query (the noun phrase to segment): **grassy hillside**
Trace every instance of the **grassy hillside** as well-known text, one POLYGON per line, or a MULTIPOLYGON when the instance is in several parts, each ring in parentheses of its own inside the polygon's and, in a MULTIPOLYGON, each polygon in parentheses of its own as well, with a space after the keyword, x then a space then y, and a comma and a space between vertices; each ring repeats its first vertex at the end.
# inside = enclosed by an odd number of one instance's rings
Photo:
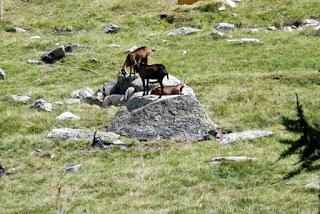
POLYGON ((231 22, 240 27, 263 27, 274 25, 281 27, 294 22, 300 22, 309 17, 320 18, 320 5, 317 0, 302 0, 298 2, 293 0, 245 0, 238 6, 225 12, 218 12, 216 2, 203 1, 193 7, 179 6, 173 0, 87 1, 49 0, 5 1, 5 19, 0 21, 0 66, 6 73, 7 79, 0 82, 0 159, 6 168, 17 167, 17 173, 0 178, 0 193, 1 213, 57 213, 61 207, 68 213, 137 213, 144 212, 169 213, 173 212, 182 213, 318 213, 319 201, 316 193, 304 190, 304 185, 320 178, 315 174, 302 174, 288 181, 278 182, 295 162, 294 158, 272 164, 286 147, 279 143, 280 139, 296 137, 288 134, 281 124, 281 117, 294 115, 295 91, 299 94, 306 113, 312 122, 319 122, 320 89, 319 62, 320 38, 306 32, 286 32, 282 30, 250 34, 241 29, 226 34, 234 38, 253 37, 264 41, 263 45, 244 44, 240 45, 228 44, 225 39, 215 40, 210 35, 214 24, 220 22, 231 22), (71 91, 88 86, 96 90, 105 82, 115 79, 125 58, 125 51, 134 45, 154 47, 157 51, 152 54, 151 63, 164 63, 172 74, 187 81, 194 89, 198 98, 214 122, 237 131, 252 129, 264 129, 274 131, 275 135, 269 138, 220 146, 216 140, 192 144, 170 141, 143 143, 126 141, 136 145, 130 150, 113 149, 106 151, 91 148, 89 142, 73 142, 67 143, 51 141, 45 137, 54 127, 79 127, 102 130, 111 120, 117 109, 102 109, 83 104, 76 106, 57 105, 52 113, 36 112, 27 105, 17 104, 8 97, 13 94, 29 94, 35 100, 40 97, 52 102, 69 98, 71 91), (80 49, 53 65, 29 65, 26 60, 38 58, 45 51, 59 44, 64 44, 68 42, 91 46, 93 50, 80 49), (257 162, 241 164, 224 164, 220 166, 211 166, 210 161, 214 156, 244 155, 258 158, 257 162), (167 32, 181 26, 197 27, 203 29, 200 33, 184 37, 168 37, 167 32), (66 111, 70 111, 80 116, 81 121, 57 122, 54 117, 66 111), (123 28, 118 34, 103 34, 102 29, 111 22, 117 23, 123 28), (73 175, 62 172, 66 165, 83 163, 81 170, 73 175), (20 26, 30 29, 27 33, 13 34, 4 31, 9 26, 20 26), (171 24, 158 18, 164 12, 176 14, 178 21, 171 24), (73 34, 55 35, 53 28, 77 32, 73 34), (99 74, 83 71, 78 67, 88 67, 99 74), (93 56, 102 62, 93 65, 89 61, 93 56), (32 35, 39 35, 41 40, 30 40, 32 35), (119 44, 120 48, 109 48, 108 44, 119 44), (31 153, 40 147, 45 153, 31 153), (50 153, 57 155, 54 161, 49 158, 50 153), (62 192, 58 198, 58 186, 62 186, 62 192), (206 12, 198 7, 209 8, 206 12), (184 56, 182 50, 188 50, 184 56))

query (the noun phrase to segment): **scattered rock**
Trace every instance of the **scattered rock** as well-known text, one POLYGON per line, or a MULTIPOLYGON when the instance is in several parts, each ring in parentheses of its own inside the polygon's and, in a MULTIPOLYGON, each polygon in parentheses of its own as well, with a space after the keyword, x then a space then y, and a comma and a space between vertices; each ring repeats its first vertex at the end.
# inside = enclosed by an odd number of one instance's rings
POLYGON ((61 45, 59 46, 54 49, 50 51, 45 53, 41 58, 42 61, 46 63, 50 63, 51 64, 57 61, 58 60, 59 60, 65 56, 65 49, 63 45, 61 45))
POLYGON ((181 53, 183 55, 185 55, 189 52, 186 50, 182 50, 181 53))
POLYGON ((83 164, 79 164, 75 165, 67 166, 65 169, 66 172, 72 172, 73 173, 78 172, 83 164))
POLYGON ((27 30, 23 28, 19 27, 10 27, 12 28, 8 28, 6 31, 6 32, 19 33, 23 33, 27 32, 27 30))
POLYGON ((232 156, 230 157, 216 157, 212 159, 212 164, 216 165, 219 164, 226 162, 244 162, 249 161, 256 160, 256 158, 254 158, 243 156, 232 156))
POLYGON ((55 120, 61 120, 59 121, 68 120, 80 120, 80 117, 77 116, 70 112, 65 112, 63 113, 55 118, 57 119, 55 120))
POLYGON ((64 100, 64 104, 69 105, 73 105, 80 104, 80 99, 69 98, 71 99, 66 99, 64 100))
POLYGON ((42 99, 39 99, 33 103, 31 107, 36 109, 40 111, 44 111, 51 112, 52 110, 52 104, 42 99))
POLYGON ((218 30, 222 30, 231 31, 236 29, 235 25, 234 24, 226 23, 219 23, 215 25, 214 28, 218 30))
POLYGON ((256 130, 258 131, 252 130, 248 130, 250 131, 245 131, 237 133, 232 133, 221 136, 220 140, 220 144, 229 144, 238 141, 251 140, 255 139, 269 136, 273 134, 272 132, 268 131, 262 131, 256 130))
POLYGON ((31 101, 31 97, 26 95, 12 95, 10 96, 12 99, 13 100, 20 103, 27 103, 31 101))
POLYGON ((87 87, 88 88, 82 88, 84 89, 77 90, 71 93, 71 97, 75 98, 79 98, 82 99, 88 97, 93 96, 94 93, 93 90, 87 87))
POLYGON ((266 30, 272 31, 276 31, 278 29, 274 26, 270 26, 266 28, 268 29, 266 30))
MULTIPOLYGON (((57 140, 68 141, 72 140, 73 141, 90 141, 93 139, 94 131, 88 130, 90 129, 70 128, 56 128, 58 129, 53 129, 48 135, 47 137, 50 138, 57 140)), ((111 132, 98 132, 99 136, 101 136, 101 138, 107 142, 112 142, 118 139, 119 135, 116 134, 111 132)))
POLYGON ((36 40, 41 39, 41 37, 37 35, 33 36, 31 36, 30 39, 32 40, 36 40))
POLYGON ((209 35, 214 39, 220 39, 225 37, 225 34, 219 31, 215 30, 213 30, 213 32, 209 35))
POLYGON ((7 170, 6 170, 5 174, 7 175, 11 175, 16 173, 18 169, 16 168, 11 168, 7 170))
POLYGON ((232 43, 237 43, 237 44, 241 43, 245 43, 258 44, 263 44, 263 42, 257 39, 253 38, 243 38, 239 39, 235 39, 227 40, 227 42, 232 43))
POLYGON ((223 4, 222 6, 218 8, 218 11, 226 11, 227 9, 225 5, 223 4))
POLYGON ((96 58, 91 58, 90 60, 89 58, 89 62, 94 64, 98 64, 101 62, 96 58))
POLYGON ((311 18, 306 18, 308 19, 305 19, 303 23, 308 26, 316 26, 320 24, 320 22, 316 20, 311 18))
POLYGON ((294 30, 291 26, 287 26, 283 28, 284 31, 291 32, 294 30))
POLYGON ((139 48, 136 46, 134 46, 130 48, 126 51, 130 53, 131 52, 133 52, 139 48))
POLYGON ((91 105, 95 105, 102 106, 102 100, 101 100, 97 97, 93 96, 89 96, 84 98, 83 97, 83 101, 88 104, 91 105))
POLYGON ((236 7, 236 3, 234 1, 230 0, 224 0, 224 1, 228 6, 232 8, 236 7))
POLYGON ((307 184, 305 187, 306 189, 319 190, 320 190, 320 182, 312 182, 314 183, 307 184))
POLYGON ((0 67, 0 80, 4 80, 5 78, 5 73, 0 67))
POLYGON ((108 25, 104 28, 103 32, 106 33, 116 33, 121 29, 119 25, 112 23, 108 25))
POLYGON ((115 116, 111 124, 109 125, 107 130, 132 139, 142 140, 144 141, 151 140, 168 139, 177 137, 181 137, 190 141, 199 141, 208 139, 209 136, 208 131, 215 129, 215 126, 199 103, 195 96, 191 95, 180 95, 164 96, 158 100, 158 96, 151 95, 142 97, 142 92, 139 93, 135 93, 133 97, 122 106, 115 116))
POLYGON ((37 64, 38 65, 43 64, 43 62, 39 60, 29 59, 27 61, 28 64, 37 64))
POLYGON ((112 143, 114 146, 118 146, 128 148, 129 147, 128 144, 127 144, 120 140, 116 140, 112 143))
POLYGON ((256 33, 260 31, 260 29, 258 28, 250 28, 249 30, 248 28, 248 33, 256 33))
POLYGON ((110 44, 106 46, 109 48, 120 48, 121 46, 117 44, 110 44))
POLYGON ((193 28, 187 27, 184 27, 180 28, 173 30, 166 35, 170 36, 185 35, 187 35, 197 33, 201 31, 200 29, 193 28))

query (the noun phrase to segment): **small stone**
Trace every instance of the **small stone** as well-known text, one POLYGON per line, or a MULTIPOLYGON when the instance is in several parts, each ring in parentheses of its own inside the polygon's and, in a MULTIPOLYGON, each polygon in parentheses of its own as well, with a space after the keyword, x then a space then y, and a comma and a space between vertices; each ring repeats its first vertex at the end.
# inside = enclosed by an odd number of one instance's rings
POLYGON ((226 11, 226 9, 227 9, 225 5, 223 5, 217 9, 219 10, 217 11, 226 11))
POLYGON ((231 31, 236 29, 235 25, 234 24, 226 23, 219 23, 215 25, 214 28, 218 30, 222 30, 231 31))
POLYGON ((284 31, 291 32, 294 30, 291 26, 286 26, 288 27, 284 27, 284 31))
POLYGON ((263 42, 257 39, 251 38, 243 38, 239 39, 230 39, 226 41, 229 43, 233 43, 237 44, 246 43, 259 44, 263 44, 263 42))
POLYGON ((215 30, 213 30, 213 31, 210 35, 211 37, 217 39, 224 38, 225 36, 225 34, 219 31, 215 30))
POLYGON ((112 23, 108 25, 104 28, 103 32, 106 33, 116 33, 121 29, 119 25, 112 23))
POLYGON ((73 172, 78 172, 83 164, 79 164, 75 165, 72 165, 65 168, 66 173, 67 172, 70 172, 75 173, 73 172))
POLYGON ((37 64, 38 65, 43 64, 43 62, 39 60, 29 59, 28 59, 27 63, 30 64, 37 64))
POLYGON ((36 109, 40 111, 44 111, 51 112, 52 110, 52 104, 42 99, 38 99, 40 100, 35 101, 31 107, 36 109))
POLYGON ((101 62, 96 58, 92 58, 88 60, 90 61, 88 62, 95 64, 97 64, 101 62))
POLYGON ((8 32, 19 33, 24 33, 28 31, 23 28, 19 27, 12 27, 6 30, 8 32))
POLYGON ((71 93, 71 97, 75 98, 79 98, 82 99, 86 97, 93 96, 94 93, 93 90, 87 87, 88 88, 82 88, 84 89, 77 90, 71 93))
POLYGON ((184 27, 180 28, 173 30, 166 35, 170 36, 185 35, 187 35, 197 33, 201 31, 200 29, 193 28, 187 27, 184 27))
POLYGON ((56 159, 56 155, 54 154, 50 154, 50 157, 48 157, 52 160, 56 159))
POLYGON ((230 0, 224 0, 224 1, 228 6, 232 8, 236 7, 236 3, 234 1, 230 0))
POLYGON ((139 48, 136 46, 134 46, 130 48, 126 51, 130 53, 131 52, 133 52, 139 48))
POLYGON ((320 182, 312 182, 314 183, 307 184, 305 187, 306 189, 319 190, 320 190, 320 182))
POLYGON ((216 164, 214 165, 220 164, 224 162, 244 162, 249 161, 256 160, 256 158, 254 158, 243 156, 234 156, 229 157, 216 157, 212 159, 212 164, 216 164))
POLYGON ((80 104, 80 99, 69 98, 71 99, 66 99, 64 100, 64 104, 69 105, 73 105, 80 104))
POLYGON ((231 13, 230 16, 233 17, 237 17, 237 14, 235 13, 231 13))
POLYGON ((120 48, 121 46, 117 44, 110 44, 108 45, 107 46, 107 47, 112 48, 120 48))
POLYGON ((181 51, 182 55, 186 55, 188 53, 187 50, 183 50, 181 51))
POLYGON ((20 103, 27 103, 31 101, 31 97, 26 95, 12 95, 10 96, 12 99, 13 100, 20 103))
POLYGON ((268 29, 266 30, 272 31, 276 31, 278 29, 274 26, 270 26, 266 28, 268 29))
POLYGON ((61 120, 59 121, 68 120, 80 120, 80 117, 77 116, 70 112, 65 112, 63 113, 57 117, 56 116, 56 120, 61 120))
POLYGON ((304 24, 306 24, 308 26, 316 26, 320 24, 320 22, 316 20, 311 18, 307 18, 306 20, 305 18, 304 24))
POLYGON ((320 33, 320 26, 316 27, 315 31, 316 35, 318 35, 319 37, 320 33))
POLYGON ((5 174, 7 175, 11 175, 16 173, 17 172, 17 168, 11 168, 7 170, 6 170, 5 174))
POLYGON ((36 40, 41 39, 41 37, 37 35, 33 36, 31 36, 30 39, 32 40, 36 40))
POLYGON ((5 73, 0 67, 0 80, 4 80, 5 78, 5 73))
POLYGON ((237 133, 232 133, 221 136, 220 140, 220 144, 229 144, 238 141, 251 140, 255 139, 269 136, 273 134, 272 132, 268 131, 250 130, 249 131, 245 131, 237 133))
POLYGON ((251 28, 247 31, 250 33, 255 33, 259 32, 259 29, 257 28, 251 28))

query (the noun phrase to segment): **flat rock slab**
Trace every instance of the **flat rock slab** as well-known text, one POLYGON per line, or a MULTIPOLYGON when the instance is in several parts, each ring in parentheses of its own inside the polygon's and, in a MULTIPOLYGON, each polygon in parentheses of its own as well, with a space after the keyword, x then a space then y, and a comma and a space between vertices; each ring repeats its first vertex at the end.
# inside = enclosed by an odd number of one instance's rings
POLYGON ((232 133, 224 135, 220 138, 220 144, 227 144, 232 143, 237 141, 252 140, 259 138, 265 137, 269 136, 273 134, 271 131, 263 131, 255 130, 251 130, 249 131, 245 131, 237 133, 232 133))
POLYGON ((219 30, 231 31, 236 29, 235 25, 230 23, 219 23, 215 25, 214 28, 214 29, 219 30))
POLYGON ((201 30, 199 29, 187 27, 184 27, 180 28, 173 30, 172 31, 168 33, 168 36, 186 35, 193 34, 200 32, 201 30))
POLYGON ((220 164, 224 162, 244 162, 256 160, 256 158, 254 158, 243 156, 232 156, 230 157, 216 157, 212 159, 212 164, 216 164, 214 165, 220 164))
POLYGON ((150 95, 141 97, 141 92, 136 94, 122 106, 115 116, 112 122, 108 127, 108 131, 133 139, 144 141, 175 138, 176 137, 181 137, 190 141, 199 141, 208 139, 209 135, 209 132, 216 129, 216 125, 211 120, 198 101, 195 96, 189 95, 176 95, 164 96, 158 100, 158 96, 150 95))
MULTIPOLYGON (((82 141, 86 140, 92 141, 94 133, 94 131, 88 129, 74 128, 56 128, 51 131, 47 136, 49 138, 62 141, 82 141)), ((101 137, 104 141, 108 142, 112 142, 118 139, 119 135, 109 132, 97 132, 97 136, 101 137)))
POLYGON ((26 95, 12 95, 10 96, 13 101, 20 103, 27 103, 31 101, 31 97, 26 95))
POLYGON ((314 182, 306 185, 305 188, 308 189, 316 190, 320 190, 320 181, 318 182, 314 182))
POLYGON ((62 121, 65 120, 78 120, 82 119, 78 116, 70 112, 65 112, 56 117, 56 120, 62 121))

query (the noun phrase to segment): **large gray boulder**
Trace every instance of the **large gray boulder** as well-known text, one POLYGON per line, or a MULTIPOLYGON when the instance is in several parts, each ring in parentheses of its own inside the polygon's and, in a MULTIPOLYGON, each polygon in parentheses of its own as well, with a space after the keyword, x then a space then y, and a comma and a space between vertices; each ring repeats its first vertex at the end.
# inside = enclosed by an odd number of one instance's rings
POLYGON ((176 95, 164 96, 160 99, 156 96, 152 95, 142 96, 142 92, 137 93, 121 107, 108 127, 107 131, 115 133, 129 138, 143 141, 165 139, 176 138, 174 137, 183 138, 190 141, 199 141, 208 139, 210 132, 216 130, 216 125, 211 120, 194 95, 176 95))

